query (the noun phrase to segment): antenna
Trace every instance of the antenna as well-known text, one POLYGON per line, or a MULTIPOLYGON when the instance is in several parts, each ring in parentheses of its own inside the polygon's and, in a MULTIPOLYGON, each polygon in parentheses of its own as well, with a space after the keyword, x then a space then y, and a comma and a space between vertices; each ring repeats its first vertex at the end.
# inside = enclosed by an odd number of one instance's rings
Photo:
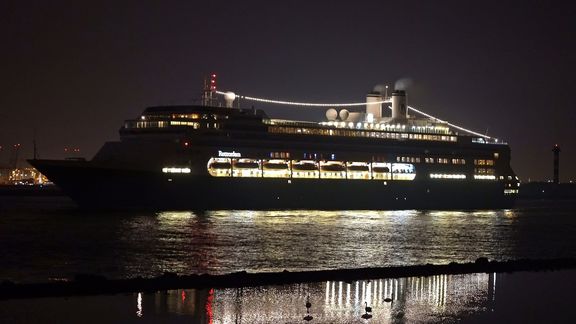
POLYGON ((204 80, 204 88, 202 97, 203 105, 205 106, 209 106, 213 105, 214 95, 217 91, 217 86, 216 79, 217 75, 215 73, 211 73, 210 76, 210 80, 209 84, 206 77, 204 80))

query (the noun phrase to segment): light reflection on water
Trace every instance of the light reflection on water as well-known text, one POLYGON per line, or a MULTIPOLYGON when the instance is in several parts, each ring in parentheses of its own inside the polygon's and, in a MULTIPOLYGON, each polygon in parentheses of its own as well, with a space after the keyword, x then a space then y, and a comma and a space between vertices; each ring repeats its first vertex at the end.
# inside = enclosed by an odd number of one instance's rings
MULTIPOLYGON (((362 316, 365 312, 365 305, 371 306, 373 318, 369 321, 376 323, 388 323, 400 320, 407 322, 433 322, 459 317, 462 313, 487 311, 490 307, 495 288, 491 283, 495 274, 470 274, 468 275, 442 275, 427 277, 416 277, 393 279, 381 279, 368 281, 340 282, 329 281, 324 283, 227 289, 195 290, 176 290, 144 296, 153 301, 155 305, 164 304, 166 311, 189 316, 200 322, 213 323, 289 323, 302 322, 306 313, 305 303, 309 300, 311 304, 310 314, 313 318, 312 323, 364 323, 362 316), (188 296, 194 296, 194 301, 181 298, 183 292, 188 296)), ((156 307, 152 312, 158 312, 156 307)))
POLYGON ((576 270, 564 271, 474 274, 365 280, 348 282, 334 281, 273 286, 217 289, 182 289, 156 292, 97 296, 8 300, 0 301, 0 323, 148 323, 169 322, 225 324, 232 323, 305 323, 304 318, 307 314, 306 302, 310 300, 311 306, 308 313, 314 318, 310 323, 447 323, 466 322, 481 323, 561 323, 573 321, 573 289, 576 285, 576 270), (366 305, 370 306, 373 317, 367 321, 362 318, 366 305))
MULTIPOLYGON (((496 232, 490 231, 490 227, 506 225, 510 212, 500 211, 419 211, 415 210, 393 211, 326 211, 298 210, 294 211, 213 211, 201 213, 183 212, 162 212, 157 214, 159 232, 184 235, 178 238, 173 235, 163 238, 164 242, 187 243, 193 248, 203 246, 206 253, 198 258, 207 267, 206 271, 217 273, 239 270, 276 271, 285 269, 294 270, 325 269, 434 263, 438 264, 456 261, 472 261, 481 256, 497 259, 508 252, 496 232), (236 263, 232 268, 228 261, 236 263)), ((184 270, 190 265, 184 258, 179 264, 172 264, 172 271, 184 270)))
POLYGON ((576 257, 576 217, 576 204, 559 207, 555 204, 545 208, 526 207, 507 210, 455 211, 383 211, 365 210, 343 211, 292 210, 284 211, 242 211, 170 212, 88 213, 77 210, 65 211, 28 210, 6 211, 0 218, 0 252, 4 261, 0 271, 0 279, 20 281, 44 281, 50 278, 70 278, 79 273, 94 273, 116 278, 157 276, 167 271, 182 274, 208 273, 219 274, 245 270, 253 272, 310 270, 426 264, 445 264, 451 262, 470 262, 482 257, 497 260, 531 258, 576 257))

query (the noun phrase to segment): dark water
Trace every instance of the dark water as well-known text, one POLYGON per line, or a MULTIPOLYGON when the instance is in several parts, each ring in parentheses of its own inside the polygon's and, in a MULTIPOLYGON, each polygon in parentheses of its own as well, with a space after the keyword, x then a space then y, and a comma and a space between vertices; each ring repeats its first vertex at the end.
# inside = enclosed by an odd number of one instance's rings
POLYGON ((312 211, 247 211, 92 213, 79 211, 62 198, 0 197, 0 278, 21 282, 40 281, 72 277, 79 273, 101 274, 111 278, 156 276, 166 271, 182 274, 201 273, 225 273, 243 270, 255 272, 269 271, 349 268, 392 265, 439 264, 474 260, 480 256, 495 260, 533 258, 576 257, 576 202, 540 202, 520 203, 517 208, 508 210, 458 211, 312 211))
POLYGON ((303 318, 308 314, 305 306, 308 300, 311 304, 309 315, 314 318, 308 323, 566 323, 573 321, 573 295, 576 288, 576 271, 502 273, 451 275, 347 282, 329 282, 280 286, 267 286, 235 289, 175 290, 152 293, 138 293, 121 295, 0 301, 0 323, 156 323, 160 322, 181 323, 306 323, 303 318), (366 305, 370 305, 372 318, 368 320, 362 318, 366 305))

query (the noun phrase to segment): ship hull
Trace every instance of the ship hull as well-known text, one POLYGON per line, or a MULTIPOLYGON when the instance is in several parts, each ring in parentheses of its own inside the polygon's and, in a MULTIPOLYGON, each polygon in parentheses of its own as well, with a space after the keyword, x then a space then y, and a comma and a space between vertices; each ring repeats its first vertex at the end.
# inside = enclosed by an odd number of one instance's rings
POLYGON ((194 210, 225 209, 365 209, 386 210, 409 209, 494 209, 513 207, 514 197, 504 195, 504 185, 496 181, 482 183, 458 180, 428 181, 424 180, 406 181, 355 180, 349 179, 296 179, 212 177, 208 175, 196 174, 168 174, 150 171, 99 167, 83 161, 66 161, 32 160, 31 163, 56 184, 82 208, 97 209, 153 209, 174 210, 189 209, 194 210))

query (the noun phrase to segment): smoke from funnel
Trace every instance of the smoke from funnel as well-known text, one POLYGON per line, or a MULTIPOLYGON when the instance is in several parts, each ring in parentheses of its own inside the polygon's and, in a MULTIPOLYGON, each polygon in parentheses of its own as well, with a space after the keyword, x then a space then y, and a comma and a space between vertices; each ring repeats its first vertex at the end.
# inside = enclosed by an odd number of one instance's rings
POLYGON ((413 83, 412 79, 408 78, 401 78, 395 82, 394 89, 397 90, 404 90, 404 91, 413 84, 413 83))
POLYGON ((382 84, 378 84, 374 86, 373 91, 376 92, 383 94, 385 93, 386 89, 386 85, 382 84))

